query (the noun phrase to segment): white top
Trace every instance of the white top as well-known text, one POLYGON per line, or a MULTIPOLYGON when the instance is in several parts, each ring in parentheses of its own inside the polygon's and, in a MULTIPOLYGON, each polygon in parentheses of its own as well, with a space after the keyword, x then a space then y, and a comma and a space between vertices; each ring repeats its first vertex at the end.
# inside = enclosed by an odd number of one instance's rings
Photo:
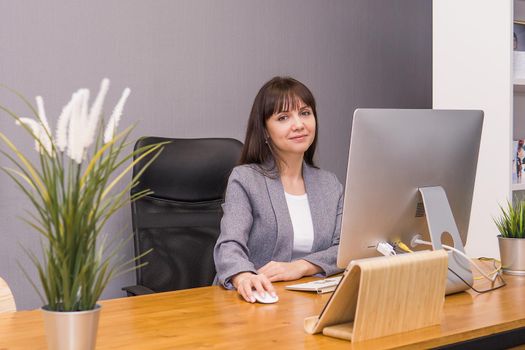
POLYGON ((306 193, 302 195, 292 195, 285 192, 285 195, 288 208, 292 223, 294 235, 293 245, 292 260, 298 259, 310 253, 311 253, 313 244, 314 234, 312 218, 308 201, 308 198, 306 193))

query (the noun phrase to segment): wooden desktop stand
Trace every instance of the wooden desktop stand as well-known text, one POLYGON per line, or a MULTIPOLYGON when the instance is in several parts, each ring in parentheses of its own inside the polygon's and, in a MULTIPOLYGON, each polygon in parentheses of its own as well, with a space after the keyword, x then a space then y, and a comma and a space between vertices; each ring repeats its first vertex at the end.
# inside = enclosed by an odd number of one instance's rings
POLYGON ((384 336, 439 324, 444 301, 448 262, 447 253, 443 250, 436 250, 386 257, 373 258, 351 261, 340 283, 320 315, 306 318, 304 324, 305 331, 311 334, 322 333, 328 336, 349 340, 355 342, 384 336))

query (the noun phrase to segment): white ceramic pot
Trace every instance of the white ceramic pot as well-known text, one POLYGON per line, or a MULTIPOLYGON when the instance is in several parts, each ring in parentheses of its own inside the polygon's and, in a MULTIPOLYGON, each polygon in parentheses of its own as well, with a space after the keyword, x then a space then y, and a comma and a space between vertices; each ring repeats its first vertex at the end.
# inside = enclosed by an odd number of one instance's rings
POLYGON ((508 274, 515 275, 525 275, 525 239, 521 238, 505 238, 500 235, 498 237, 502 267, 503 272, 508 274))
POLYGON ((47 337, 48 349, 53 350, 93 350, 95 349, 98 324, 101 306, 97 304, 93 310, 70 312, 48 311, 45 306, 41 309, 43 313, 45 329, 47 337))

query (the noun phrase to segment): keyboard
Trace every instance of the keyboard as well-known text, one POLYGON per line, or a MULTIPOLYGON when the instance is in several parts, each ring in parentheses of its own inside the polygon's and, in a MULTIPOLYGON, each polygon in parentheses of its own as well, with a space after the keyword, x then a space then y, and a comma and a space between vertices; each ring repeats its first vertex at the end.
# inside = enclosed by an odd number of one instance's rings
POLYGON ((341 280, 342 276, 338 276, 336 277, 332 277, 324 279, 317 280, 305 283, 290 285, 284 287, 288 290, 301 291, 306 291, 315 292, 321 294, 330 292, 334 291, 341 280))

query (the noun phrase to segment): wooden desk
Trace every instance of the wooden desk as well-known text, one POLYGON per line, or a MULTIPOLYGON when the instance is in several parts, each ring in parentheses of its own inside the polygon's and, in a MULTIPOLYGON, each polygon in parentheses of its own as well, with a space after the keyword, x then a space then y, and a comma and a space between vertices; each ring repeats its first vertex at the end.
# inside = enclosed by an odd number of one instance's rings
MULTIPOLYGON (((213 287, 102 301, 103 308, 100 320, 97 349, 197 349, 201 348, 266 350, 287 349, 333 349, 428 348, 466 340, 518 328, 525 327, 525 278, 505 276, 508 286, 488 294, 464 293, 446 297, 442 325, 361 343, 352 343, 319 335, 309 335, 303 332, 303 318, 319 314, 330 294, 320 295, 283 290, 285 283, 276 283, 280 301, 276 304, 248 304, 241 300, 235 292, 213 287)), ((0 349, 45 349, 46 344, 40 310, 0 314, 0 349)))

